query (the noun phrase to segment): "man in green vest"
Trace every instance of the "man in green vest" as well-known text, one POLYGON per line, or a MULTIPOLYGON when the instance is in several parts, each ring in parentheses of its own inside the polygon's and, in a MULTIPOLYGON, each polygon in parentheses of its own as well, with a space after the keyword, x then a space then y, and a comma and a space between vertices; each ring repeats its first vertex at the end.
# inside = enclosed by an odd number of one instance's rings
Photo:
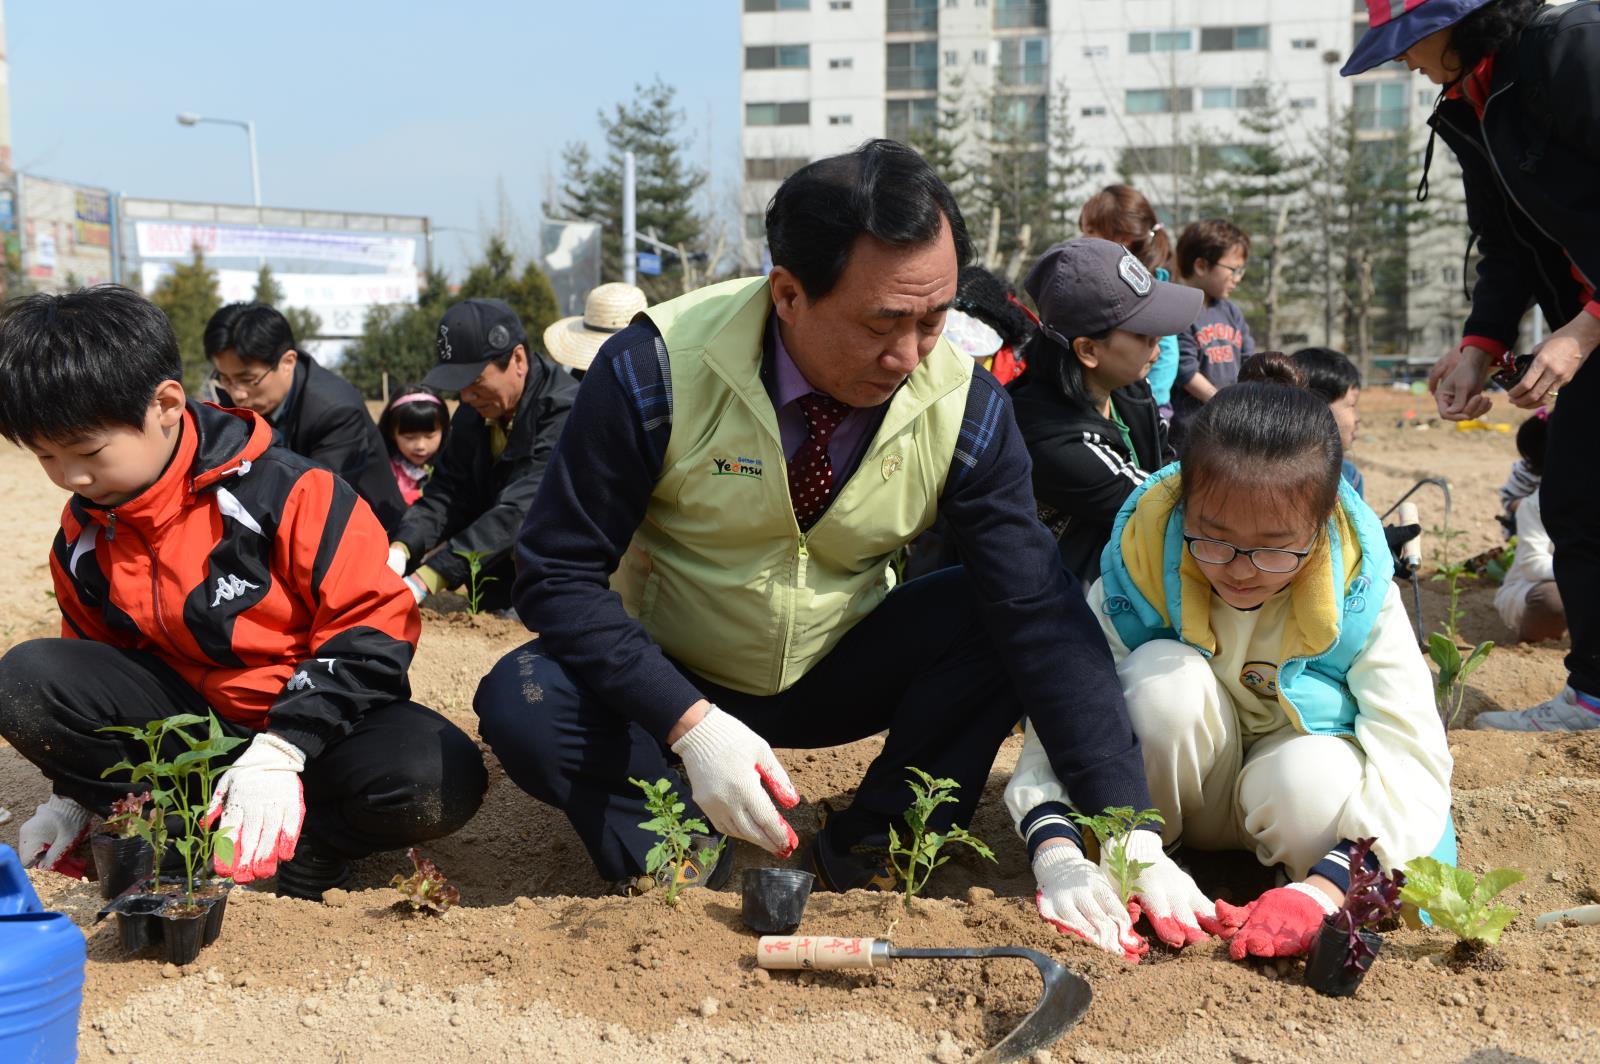
MULTIPOLYGON (((744 840, 783 857, 799 844, 781 812, 800 798, 772 748, 825 748, 888 732, 847 808, 830 814, 804 859, 827 889, 884 885, 886 831, 910 803, 909 767, 956 780, 958 801, 936 811, 934 829, 969 821, 1000 743, 1026 713, 1082 809, 1149 805, 1142 762, 1106 643, 1035 512, 1028 457, 1002 387, 942 339, 943 323, 971 246, 952 194, 915 151, 891 141, 806 165, 782 184, 766 214, 771 276, 717 284, 648 310, 604 344, 590 369, 517 544, 516 609, 537 638, 503 658, 480 684, 475 701, 483 735, 519 786, 566 812, 603 876, 638 887, 653 843, 637 779, 668 778, 717 832, 744 840), (890 560, 942 515, 965 563, 892 588, 890 560)), ((733 861, 703 858, 683 877, 715 886, 724 881, 733 861)))

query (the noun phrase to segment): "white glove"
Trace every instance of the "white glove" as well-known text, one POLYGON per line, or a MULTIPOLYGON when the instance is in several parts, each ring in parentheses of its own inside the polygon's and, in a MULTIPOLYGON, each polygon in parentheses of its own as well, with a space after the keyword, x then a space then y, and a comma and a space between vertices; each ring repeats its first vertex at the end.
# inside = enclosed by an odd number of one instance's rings
MULTIPOLYGON (((1190 876, 1164 853, 1159 832, 1137 829, 1130 833, 1126 846, 1127 858, 1150 865, 1140 872, 1133 893, 1158 938, 1167 945, 1176 948, 1202 941, 1219 930, 1214 903, 1201 892, 1190 876)), ((1102 847, 1101 868, 1110 877, 1106 856, 1102 847)))
POLYGON ((1133 917, 1120 903, 1112 883, 1100 868, 1083 856, 1075 844, 1068 841, 1039 849, 1032 863, 1037 886, 1036 905, 1041 917, 1063 932, 1079 936, 1102 949, 1136 963, 1148 950, 1148 943, 1132 929, 1133 917))
POLYGON ((398 546, 391 546, 388 553, 387 562, 388 567, 398 576, 404 576, 406 567, 410 557, 405 550, 398 546))
POLYGON ((209 827, 221 815, 221 828, 233 842, 233 863, 225 864, 219 855, 214 862, 216 873, 243 884, 275 874, 278 862, 294 855, 305 811, 300 774, 305 764, 305 755, 296 747, 275 735, 265 733, 257 734, 243 755, 219 778, 210 807, 201 823, 209 827))
POLYGON ((429 593, 426 584, 415 573, 403 578, 404 583, 413 596, 415 603, 419 605, 429 593))
POLYGON ((71 799, 53 794, 46 802, 38 806, 34 815, 20 827, 18 848, 24 867, 39 867, 81 878, 87 868, 83 859, 70 857, 87 835, 92 812, 71 799))
POLYGON ((682 758, 694 800, 718 831, 745 840, 781 857, 788 857, 797 846, 798 838, 773 803, 789 809, 799 802, 797 792, 768 743, 735 717, 714 706, 671 747, 682 758), (771 799, 763 789, 763 782, 772 793, 771 799))

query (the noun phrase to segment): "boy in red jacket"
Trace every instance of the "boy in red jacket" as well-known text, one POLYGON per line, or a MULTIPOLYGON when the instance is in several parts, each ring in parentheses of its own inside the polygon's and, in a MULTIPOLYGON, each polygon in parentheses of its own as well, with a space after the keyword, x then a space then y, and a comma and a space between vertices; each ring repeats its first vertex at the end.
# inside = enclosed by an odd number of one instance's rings
POLYGON ((348 877, 348 859, 449 834, 473 816, 487 784, 481 754, 466 735, 431 710, 409 701, 407 673, 421 624, 410 594, 385 565, 387 537, 365 502, 338 476, 272 443, 272 427, 255 414, 186 401, 176 340, 163 312, 129 289, 107 285, 63 295, 35 295, 12 305, 0 321, 0 435, 33 451, 52 482, 70 493, 50 559, 63 636, 20 643, 0 659, 0 734, 51 780, 53 795, 20 830, 22 860, 71 874, 83 867, 81 844, 92 818, 128 789, 126 781, 101 780, 101 770, 124 758, 143 759, 133 740, 100 732, 106 725, 135 725, 172 714, 216 712, 228 734, 251 739, 218 782, 212 812, 235 840, 233 863, 216 871, 242 883, 278 874, 278 893, 315 900, 348 877))

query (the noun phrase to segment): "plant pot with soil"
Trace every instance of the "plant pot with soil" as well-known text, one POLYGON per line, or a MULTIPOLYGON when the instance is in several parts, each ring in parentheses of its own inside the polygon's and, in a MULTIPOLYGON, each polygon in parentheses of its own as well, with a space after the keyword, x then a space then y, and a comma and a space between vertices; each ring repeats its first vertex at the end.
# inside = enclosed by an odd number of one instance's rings
POLYGON ((743 874, 742 893, 742 918, 747 927, 761 935, 786 935, 795 931, 800 924, 815 878, 811 873, 796 869, 765 867, 746 869, 743 874))
POLYGON ((142 794, 130 794, 114 803, 111 812, 100 829, 90 837, 90 844, 102 898, 115 899, 134 884, 153 875, 155 853, 154 836, 158 829, 151 818, 155 816, 153 804, 148 818, 144 810, 151 797, 149 791, 142 794))
POLYGON ((1308 954, 1304 976, 1306 984, 1320 993, 1330 996, 1350 996, 1355 993, 1382 945, 1382 938, 1370 928, 1398 914, 1400 907, 1400 891, 1405 883, 1405 872, 1384 873, 1369 856, 1375 838, 1360 839, 1350 847, 1350 879, 1344 903, 1337 911, 1325 918, 1308 954))

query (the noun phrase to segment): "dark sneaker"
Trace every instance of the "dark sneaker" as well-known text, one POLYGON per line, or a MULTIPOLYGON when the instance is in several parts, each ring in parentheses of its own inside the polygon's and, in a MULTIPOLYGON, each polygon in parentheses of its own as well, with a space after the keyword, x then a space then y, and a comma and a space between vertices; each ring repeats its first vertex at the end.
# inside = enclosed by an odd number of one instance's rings
POLYGON ((679 887, 704 887, 711 890, 723 890, 731 878, 734 864, 731 842, 726 836, 713 836, 694 834, 691 852, 688 860, 676 870, 665 868, 659 870, 654 877, 644 874, 616 884, 617 893, 629 896, 638 896, 667 885, 675 870, 679 887))
POLYGON ((349 863, 341 858, 321 850, 303 835, 297 844, 295 857, 279 863, 275 893, 279 896, 321 902, 325 891, 343 887, 350 881, 351 871, 349 863))
POLYGON ((843 892, 854 889, 874 891, 892 891, 898 889, 898 882, 890 868, 886 843, 875 845, 868 841, 843 851, 833 843, 825 826, 818 833, 807 852, 803 867, 815 874, 817 889, 833 892, 843 892))

